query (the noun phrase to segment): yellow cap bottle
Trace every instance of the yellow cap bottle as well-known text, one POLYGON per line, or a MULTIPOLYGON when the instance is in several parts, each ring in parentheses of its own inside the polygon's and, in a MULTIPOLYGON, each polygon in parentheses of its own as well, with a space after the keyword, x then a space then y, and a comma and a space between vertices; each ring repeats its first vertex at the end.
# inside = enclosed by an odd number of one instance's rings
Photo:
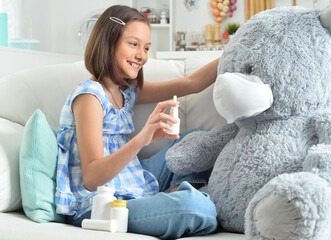
POLYGON ((121 232, 123 233, 127 232, 128 224, 128 214, 129 212, 127 206, 127 201, 125 200, 115 200, 114 199, 113 204, 110 210, 110 219, 111 221, 114 220, 117 222, 117 227, 116 232, 121 232))

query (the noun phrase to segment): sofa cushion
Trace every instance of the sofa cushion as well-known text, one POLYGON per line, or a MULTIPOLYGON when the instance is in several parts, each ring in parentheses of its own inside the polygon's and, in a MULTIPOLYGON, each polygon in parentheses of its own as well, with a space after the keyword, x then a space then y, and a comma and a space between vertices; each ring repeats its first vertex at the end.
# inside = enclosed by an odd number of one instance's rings
POLYGON ((11 75, 6 76, 0 79, 0 117, 16 122, 24 126, 26 122, 36 109, 41 109, 47 118, 50 125, 55 129, 58 127, 60 112, 70 92, 77 83, 89 79, 90 75, 84 66, 84 61, 77 62, 68 64, 56 64, 28 70, 11 75))
POLYGON ((41 222, 56 221, 63 222, 65 218, 55 213, 55 203, 56 173, 57 151, 58 153, 57 140, 55 134, 49 125, 44 115, 41 110, 36 110, 26 123, 20 153, 20 180, 23 210, 29 218, 37 222, 41 222))
MULTIPOLYGON (((197 128, 205 130, 210 130, 214 127, 222 124, 226 124, 225 119, 220 116, 216 110, 213 101, 213 88, 214 84, 213 84, 207 88, 199 93, 195 94, 188 95, 186 98, 186 110, 185 114, 186 118, 186 128, 189 129, 197 128)), ((190 75, 198 69, 202 67, 215 59, 216 58, 191 58, 185 60, 185 69, 186 75, 190 75)))
POLYGON ((0 180, 1 184, 0 189, 0 212, 14 211, 21 208, 21 198, 19 180, 19 152, 21 141, 23 135, 24 127, 16 123, 0 118, 0 180))

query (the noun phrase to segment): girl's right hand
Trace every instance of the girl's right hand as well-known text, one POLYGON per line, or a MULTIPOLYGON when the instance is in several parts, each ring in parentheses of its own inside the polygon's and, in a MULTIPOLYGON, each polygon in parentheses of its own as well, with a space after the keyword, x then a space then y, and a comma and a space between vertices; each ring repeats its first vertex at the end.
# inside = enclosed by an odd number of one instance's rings
POLYGON ((180 135, 171 135, 167 133, 167 131, 171 131, 172 129, 165 121, 169 121, 177 124, 177 120, 169 115, 165 113, 166 109, 169 107, 173 107, 178 105, 178 101, 177 103, 172 100, 166 100, 168 101, 159 102, 149 117, 144 127, 137 136, 138 138, 139 136, 139 143, 143 145, 144 146, 146 146, 153 142, 158 141, 164 138, 178 139, 180 135))

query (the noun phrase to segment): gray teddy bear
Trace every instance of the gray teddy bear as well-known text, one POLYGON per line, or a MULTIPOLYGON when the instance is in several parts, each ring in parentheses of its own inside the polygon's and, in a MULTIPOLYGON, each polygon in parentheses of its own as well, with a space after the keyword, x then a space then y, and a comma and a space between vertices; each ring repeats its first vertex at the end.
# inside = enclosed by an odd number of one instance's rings
POLYGON ((227 231, 245 233, 248 239, 260 240, 264 239, 277 240, 331 240, 331 65, 331 6, 323 11, 296 7, 281 7, 256 14, 239 29, 225 48, 219 64, 218 75, 214 88, 214 101, 216 109, 227 119, 228 124, 217 127, 210 131, 193 132, 166 152, 167 166, 176 173, 182 175, 212 169, 208 185, 202 190, 207 192, 217 207, 218 219, 221 227, 227 231), (237 99, 230 99, 235 95, 237 99))

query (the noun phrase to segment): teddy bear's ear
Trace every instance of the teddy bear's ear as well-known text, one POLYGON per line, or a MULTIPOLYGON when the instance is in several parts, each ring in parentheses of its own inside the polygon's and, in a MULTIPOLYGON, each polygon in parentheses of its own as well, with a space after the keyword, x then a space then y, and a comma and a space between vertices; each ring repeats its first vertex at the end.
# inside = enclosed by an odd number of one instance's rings
POLYGON ((322 26, 326 28, 326 30, 327 28, 329 32, 331 35, 331 6, 330 6, 323 11, 322 12, 319 17, 320 17, 320 19, 322 26))

